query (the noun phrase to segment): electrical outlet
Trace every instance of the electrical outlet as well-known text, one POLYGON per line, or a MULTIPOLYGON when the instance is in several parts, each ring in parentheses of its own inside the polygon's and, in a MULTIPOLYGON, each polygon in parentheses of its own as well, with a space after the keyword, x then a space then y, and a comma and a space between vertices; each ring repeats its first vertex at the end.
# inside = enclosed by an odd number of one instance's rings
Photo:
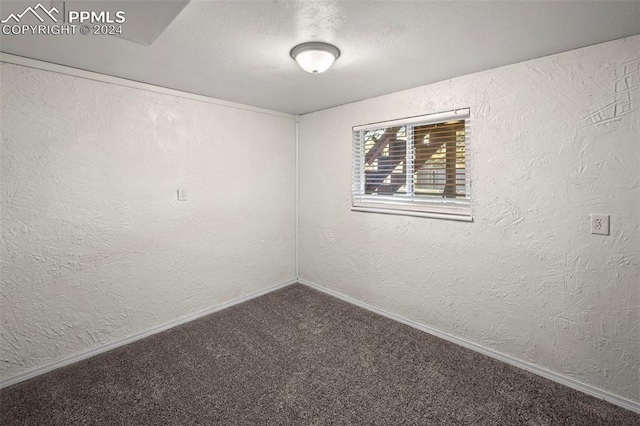
POLYGON ((609 227, 610 219, 609 215, 595 214, 590 214, 591 222, 591 234, 609 235, 609 227))

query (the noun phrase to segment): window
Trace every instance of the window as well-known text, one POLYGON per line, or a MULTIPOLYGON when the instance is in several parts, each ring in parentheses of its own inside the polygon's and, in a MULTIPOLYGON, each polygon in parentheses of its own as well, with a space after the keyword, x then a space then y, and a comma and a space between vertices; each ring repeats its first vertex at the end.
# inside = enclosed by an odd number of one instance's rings
POLYGON ((470 186, 466 148, 468 143, 470 110, 466 108, 452 111, 353 127, 353 180, 352 187, 353 205, 352 210, 413 215, 463 220, 471 221, 470 196, 470 186))

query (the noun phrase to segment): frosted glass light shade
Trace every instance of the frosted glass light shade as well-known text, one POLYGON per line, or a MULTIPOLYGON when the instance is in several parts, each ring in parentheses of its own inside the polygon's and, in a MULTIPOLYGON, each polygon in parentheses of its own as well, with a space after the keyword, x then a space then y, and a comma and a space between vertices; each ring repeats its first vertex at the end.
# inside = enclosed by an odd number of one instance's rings
POLYGON ((310 42, 301 44, 293 48, 290 53, 291 57, 295 60, 304 71, 315 74, 324 72, 329 68, 340 55, 340 51, 334 46, 326 43, 316 42, 310 42))

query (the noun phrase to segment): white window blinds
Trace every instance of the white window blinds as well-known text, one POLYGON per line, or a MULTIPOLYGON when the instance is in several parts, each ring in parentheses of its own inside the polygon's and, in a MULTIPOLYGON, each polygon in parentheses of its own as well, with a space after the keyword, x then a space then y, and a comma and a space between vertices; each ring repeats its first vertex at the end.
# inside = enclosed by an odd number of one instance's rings
POLYGON ((400 213, 465 220, 471 220, 469 166, 466 148, 468 144, 470 110, 466 108, 440 113, 353 127, 353 175, 352 190, 354 210, 375 211, 386 213, 400 213))

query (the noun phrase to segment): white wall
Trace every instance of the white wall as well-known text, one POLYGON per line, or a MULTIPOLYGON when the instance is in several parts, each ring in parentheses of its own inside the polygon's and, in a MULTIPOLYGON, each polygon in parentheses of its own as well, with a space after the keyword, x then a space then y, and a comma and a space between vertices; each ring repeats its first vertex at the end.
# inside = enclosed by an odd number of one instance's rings
POLYGON ((4 379, 137 333, 201 310, 295 278, 295 126, 293 120, 23 67, 1 63, 2 138, 0 199, 2 209, 0 367, 4 379), (178 203, 175 192, 178 187, 186 188, 189 200, 178 203))
MULTIPOLYGON (((302 116, 300 130, 300 277, 359 300, 636 401, 640 401, 640 185, 640 35, 302 116), (471 155, 474 223, 350 212, 351 126, 359 124, 467 106, 472 109, 471 155), (612 214, 612 236, 589 235, 588 217, 591 212, 612 214)), ((294 122, 288 119, 2 63, 0 67, 1 132, 0 206, 1 210, 0 378, 4 379, 140 332, 175 319, 294 278, 295 167, 294 122), (189 201, 175 201, 176 187, 186 187, 189 201)))
POLYGON ((640 401, 640 94, 640 36, 628 38, 450 80, 301 116, 300 130, 300 277, 358 300, 474 342, 520 360, 534 364, 635 401, 640 401), (470 157, 472 162, 473 223, 366 213, 350 211, 351 126, 367 123, 458 108, 471 107, 470 157), (611 236, 598 236, 589 234, 589 213, 611 214, 611 236))

